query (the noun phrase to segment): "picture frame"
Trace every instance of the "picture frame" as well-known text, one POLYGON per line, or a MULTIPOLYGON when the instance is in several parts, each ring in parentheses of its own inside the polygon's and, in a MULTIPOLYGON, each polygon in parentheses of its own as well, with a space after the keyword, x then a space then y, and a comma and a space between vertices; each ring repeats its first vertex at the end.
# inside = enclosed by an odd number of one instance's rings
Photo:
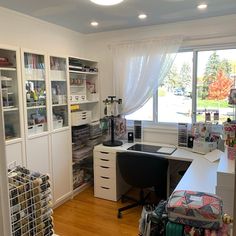
POLYGON ((234 105, 236 105, 236 88, 234 88, 230 90, 229 98, 228 103, 234 105))

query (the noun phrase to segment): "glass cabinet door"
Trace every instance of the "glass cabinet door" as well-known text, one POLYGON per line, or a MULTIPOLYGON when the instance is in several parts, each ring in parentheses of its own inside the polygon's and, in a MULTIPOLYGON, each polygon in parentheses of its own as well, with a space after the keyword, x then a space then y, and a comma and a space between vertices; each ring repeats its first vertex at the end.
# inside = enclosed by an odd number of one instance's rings
POLYGON ((68 126, 68 95, 67 64, 67 59, 65 58, 50 56, 50 74, 49 72, 51 87, 51 95, 52 113, 52 117, 53 125, 52 123, 53 130, 60 129, 60 128, 68 126))
POLYGON ((1 96, 3 109, 3 113, 5 129, 5 139, 6 141, 22 137, 21 136, 20 123, 19 95, 19 82, 17 74, 17 70, 16 59, 17 58, 15 50, 11 50, 5 49, 0 48, 0 76, 1 96))
POLYGON ((45 60, 45 56, 39 54, 24 52, 24 67, 25 89, 26 103, 28 130, 28 135, 32 135, 39 134, 43 132, 48 131, 47 106, 46 100, 47 96, 46 87, 46 81, 45 60))

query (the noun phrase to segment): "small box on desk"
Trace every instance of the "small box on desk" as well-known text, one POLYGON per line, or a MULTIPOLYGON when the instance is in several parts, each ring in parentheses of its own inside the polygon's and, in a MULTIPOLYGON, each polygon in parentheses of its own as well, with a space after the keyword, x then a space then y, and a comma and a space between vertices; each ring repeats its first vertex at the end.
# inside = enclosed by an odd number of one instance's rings
POLYGON ((193 151, 197 153, 203 154, 207 154, 207 153, 212 151, 216 149, 217 147, 217 142, 208 142, 196 140, 194 140, 193 143, 193 151))

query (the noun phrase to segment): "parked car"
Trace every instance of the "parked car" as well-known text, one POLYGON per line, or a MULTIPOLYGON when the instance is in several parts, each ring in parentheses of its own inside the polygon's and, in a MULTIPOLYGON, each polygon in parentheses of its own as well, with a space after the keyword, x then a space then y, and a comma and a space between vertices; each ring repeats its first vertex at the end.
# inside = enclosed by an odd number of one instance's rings
POLYGON ((184 94, 183 90, 179 88, 178 88, 174 90, 174 95, 181 96, 185 95, 184 94))

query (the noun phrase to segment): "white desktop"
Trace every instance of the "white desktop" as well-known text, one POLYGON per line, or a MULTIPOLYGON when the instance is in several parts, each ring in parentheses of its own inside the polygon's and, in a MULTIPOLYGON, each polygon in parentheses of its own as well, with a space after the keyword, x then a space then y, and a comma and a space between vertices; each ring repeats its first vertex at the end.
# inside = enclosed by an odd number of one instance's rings
MULTIPOLYGON (((162 156, 165 158, 172 160, 186 161, 191 163, 189 167, 176 187, 175 190, 189 190, 205 192, 217 194, 223 199, 224 205, 223 212, 233 215, 234 184, 234 160, 229 160, 224 152, 217 150, 211 152, 204 155, 192 152, 192 149, 179 147, 176 147, 172 145, 156 143, 141 143, 160 147, 162 148, 158 150, 162 153, 151 153, 154 155, 162 156), (163 153, 173 153, 169 155, 163 153)), ((136 143, 125 143, 121 146, 115 147, 110 147, 99 145, 94 148, 94 191, 95 197, 116 201, 119 200, 120 196, 130 188, 122 179, 119 173, 116 163, 116 152, 123 151, 131 151, 127 149, 134 145, 136 143)))

